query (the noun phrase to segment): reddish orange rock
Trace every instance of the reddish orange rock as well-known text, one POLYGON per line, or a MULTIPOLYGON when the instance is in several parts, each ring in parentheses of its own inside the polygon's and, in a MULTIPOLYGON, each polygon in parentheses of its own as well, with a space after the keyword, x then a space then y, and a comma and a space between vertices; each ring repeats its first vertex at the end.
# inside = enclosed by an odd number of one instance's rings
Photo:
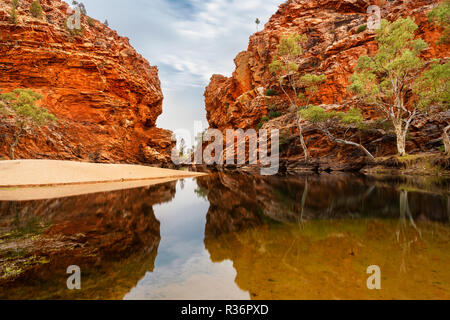
MULTIPOLYGON (((269 72, 269 65, 275 56, 280 39, 286 34, 302 34, 307 36, 307 42, 304 46, 304 54, 296 61, 302 74, 311 73, 327 75, 327 79, 312 103, 322 105, 332 109, 339 108, 343 109, 356 106, 358 102, 352 98, 347 89, 350 78, 361 55, 374 54, 377 49, 374 31, 368 30, 358 33, 358 28, 367 23, 367 10, 370 5, 376 4, 380 6, 382 18, 393 21, 401 17, 412 16, 420 28, 416 33, 431 45, 424 54, 425 59, 449 57, 449 45, 437 46, 436 42, 442 36, 442 30, 427 21, 427 13, 438 4, 441 0, 398 0, 394 1, 354 0, 290 0, 281 5, 278 10, 271 18, 263 30, 251 36, 247 51, 239 53, 235 60, 236 69, 230 78, 214 75, 205 91, 205 104, 210 127, 222 130, 229 128, 255 128, 263 116, 267 115, 270 105, 274 106, 288 114, 288 104, 275 79, 269 72), (270 88, 277 91, 277 97, 267 97, 263 94, 270 88)), ((409 144, 409 150, 427 151, 429 141, 438 139, 442 132, 438 131, 449 119, 448 115, 433 120, 424 125, 420 119, 414 123, 412 130, 412 140, 409 144), (435 130, 418 130, 424 127, 433 127, 435 130)), ((352 161, 346 148, 338 147, 313 130, 304 134, 312 146, 312 156, 332 158, 339 162, 352 161)), ((363 142, 379 141, 373 147, 377 156, 395 153, 395 146, 391 138, 382 140, 376 133, 373 138, 363 142)), ((290 115, 279 120, 280 129, 287 130, 295 134, 295 118, 290 115)), ((290 145, 286 156, 298 158, 302 152, 300 146, 290 145)), ((378 116, 372 108, 366 108, 364 114, 366 118, 372 119, 378 116)))
MULTIPOLYGON (((170 161, 171 132, 156 128, 157 117, 161 114, 163 97, 157 67, 152 66, 132 48, 127 38, 121 37, 115 32, 96 20, 88 21, 88 16, 81 16, 82 32, 75 34, 70 32, 66 26, 69 5, 59 0, 41 0, 43 18, 33 18, 29 12, 31 0, 22 0, 17 11, 19 22, 15 25, 10 22, 10 1, 0 3, 0 91, 5 92, 18 88, 28 88, 42 94, 44 98, 40 103, 57 116, 58 122, 37 132, 29 132, 16 149, 16 158, 88 159, 103 162, 160 163, 170 161)), ((12 138, 13 122, 9 118, 0 129, 0 156, 8 158, 9 154, 8 146, 12 138)))

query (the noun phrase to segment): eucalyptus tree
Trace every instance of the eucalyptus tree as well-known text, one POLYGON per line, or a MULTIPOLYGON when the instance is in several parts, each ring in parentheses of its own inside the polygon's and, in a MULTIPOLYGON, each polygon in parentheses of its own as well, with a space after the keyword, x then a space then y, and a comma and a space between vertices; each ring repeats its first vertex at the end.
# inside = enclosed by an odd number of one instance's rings
MULTIPOLYGON (((317 93, 319 84, 327 80, 325 75, 306 74, 300 77, 299 68, 297 62, 303 53, 303 49, 302 45, 307 40, 306 36, 294 34, 282 37, 277 49, 277 53, 269 67, 270 72, 277 77, 278 84, 294 110, 299 109, 299 99, 302 104, 302 108, 308 107, 311 100, 317 93), (302 93, 301 89, 305 90, 302 93)), ((309 152, 303 135, 303 131, 301 113, 297 113, 297 124, 301 145, 304 152, 304 157, 307 162, 309 158, 309 152)))
POLYGON ((16 89, 11 92, 0 94, 0 113, 2 116, 0 120, 5 119, 9 116, 14 119, 14 130, 13 139, 10 146, 10 155, 11 159, 15 158, 14 152, 20 141, 20 138, 30 129, 37 127, 41 127, 55 121, 56 117, 45 108, 37 106, 36 102, 42 99, 41 95, 31 90, 25 89, 16 89))
POLYGON ((394 127, 397 139, 397 148, 400 156, 406 155, 406 138, 412 121, 418 116, 420 101, 409 101, 408 96, 416 84, 420 75, 420 71, 425 62, 420 58, 420 53, 427 48, 427 43, 421 38, 415 39, 415 32, 419 27, 409 18, 399 19, 394 22, 382 20, 380 29, 376 31, 376 41, 378 45, 378 53, 374 56, 361 56, 356 67, 356 72, 352 75, 349 90, 357 95, 368 104, 375 107, 391 121, 394 127))

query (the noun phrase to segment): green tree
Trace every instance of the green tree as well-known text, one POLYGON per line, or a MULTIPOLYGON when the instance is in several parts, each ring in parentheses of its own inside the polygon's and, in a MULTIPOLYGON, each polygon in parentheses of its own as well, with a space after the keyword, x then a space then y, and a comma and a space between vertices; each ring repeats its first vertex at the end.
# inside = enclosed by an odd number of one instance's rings
POLYGON ((259 31, 259 24, 262 22, 258 19, 260 18, 256 18, 255 22, 256 26, 257 32, 259 31))
MULTIPOLYGON (((424 72, 415 84, 413 91, 415 94, 419 108, 423 112, 428 112, 432 111, 432 107, 436 106, 438 110, 448 110, 450 107, 450 61, 444 64, 440 64, 436 61, 433 61, 430 68, 424 72)), ((450 138, 449 133, 450 129, 450 125, 447 125, 443 132, 443 140, 446 154, 450 156, 450 138)))
POLYGON ((406 137, 411 123, 418 114, 418 106, 415 102, 412 106, 407 104, 407 95, 413 88, 417 78, 418 70, 425 64, 418 55, 428 46, 424 40, 415 38, 414 34, 418 27, 410 18, 403 18, 391 23, 382 19, 381 27, 376 34, 376 40, 378 44, 378 52, 374 57, 366 56, 360 57, 355 72, 352 76, 349 90, 357 95, 368 104, 373 105, 391 121, 395 129, 398 153, 402 156, 406 155, 406 137))
POLYGON ((31 90, 25 89, 16 89, 11 92, 0 95, 0 113, 13 116, 15 123, 15 128, 13 140, 10 146, 10 153, 11 159, 14 159, 14 153, 15 149, 19 143, 21 137, 25 134, 28 129, 44 126, 51 122, 55 121, 57 118, 46 109, 36 105, 37 101, 42 99, 41 95, 31 90))
POLYGON ((13 7, 11 10, 10 16, 10 20, 12 24, 16 25, 18 22, 17 12, 15 8, 13 7))
POLYGON ((297 87, 299 65, 296 62, 299 57, 304 53, 301 44, 306 41, 306 37, 301 35, 292 34, 282 38, 277 49, 277 53, 269 67, 269 71, 276 76, 279 84, 283 92, 288 99, 291 106, 297 108, 298 86, 297 87), (291 94, 286 90, 286 86, 289 90, 293 90, 291 94))
MULTIPOLYGON (((300 82, 302 86, 305 90, 305 93, 300 92, 298 96, 303 103, 303 108, 309 108, 311 99, 316 95, 319 89, 320 84, 326 81, 327 77, 323 75, 306 74, 300 78, 300 82)), ((308 161, 309 157, 309 153, 303 134, 302 117, 300 112, 297 112, 297 121, 296 121, 299 133, 300 140, 304 153, 306 161, 308 161)))
POLYGON ((303 109, 301 109, 297 112, 301 115, 301 117, 316 125, 317 129, 326 134, 331 142, 354 146, 358 148, 362 151, 372 160, 374 160, 373 156, 362 144, 351 141, 346 137, 351 128, 361 129, 363 125, 363 117, 360 110, 352 108, 347 112, 328 112, 320 106, 310 106, 303 109), (344 134, 344 137, 340 138, 337 137, 330 131, 334 128, 343 126, 343 125, 348 127, 344 134))
MULTIPOLYGON (((300 76, 299 72, 299 67, 296 62, 300 58, 303 53, 303 49, 302 45, 306 40, 306 36, 292 34, 282 38, 277 49, 277 54, 273 60, 269 67, 270 72, 276 76, 281 89, 295 111, 299 108, 298 101, 299 99, 305 108, 308 106, 312 98, 317 94, 319 84, 326 80, 326 75, 320 75, 308 74, 300 76), (302 88, 306 91, 304 93, 299 90, 302 88)), ((308 161, 309 157, 309 152, 303 134, 301 113, 297 113, 297 124, 301 145, 304 152, 305 160, 308 161)))
POLYGON ((13 9, 17 9, 19 6, 19 0, 12 0, 11 2, 11 6, 13 9))
POLYGON ((443 34, 439 42, 440 43, 450 43, 450 0, 445 0, 442 2, 428 14, 428 18, 430 22, 437 24, 441 28, 443 28, 443 34))
POLYGON ((39 1, 37 0, 36 0, 31 3, 30 10, 31 15, 35 18, 41 18, 43 13, 43 10, 41 6, 39 1))

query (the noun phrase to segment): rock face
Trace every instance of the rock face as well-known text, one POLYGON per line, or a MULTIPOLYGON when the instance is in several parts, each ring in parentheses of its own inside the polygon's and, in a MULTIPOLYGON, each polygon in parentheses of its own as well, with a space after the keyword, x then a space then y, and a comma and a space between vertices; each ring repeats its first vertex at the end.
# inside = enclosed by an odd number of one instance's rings
MULTIPOLYGON (((82 15, 81 22, 82 32, 70 32, 65 23, 72 13, 66 3, 59 0, 40 0, 43 10, 43 18, 33 18, 29 11, 31 0, 21 0, 17 10, 18 24, 12 24, 10 18, 10 1, 0 3, 0 92, 7 92, 17 88, 28 88, 40 93, 44 98, 39 104, 46 107, 58 117, 57 123, 39 132, 30 132, 21 141, 16 150, 16 158, 87 159, 104 162, 161 163, 169 160, 169 150, 172 145, 170 132, 155 127, 156 119, 162 112, 163 95, 161 90, 157 67, 153 67, 131 47, 128 40, 99 22, 82 15)), ((8 147, 13 130, 13 121, 9 118, 0 129, 0 156, 9 157, 8 147)))
MULTIPOLYGON (((240 129, 256 128, 262 117, 267 115, 271 106, 283 112, 284 116, 270 122, 265 127, 277 127, 288 137, 295 137, 297 130, 295 124, 295 113, 289 111, 288 104, 274 78, 269 71, 269 65, 273 59, 282 36, 293 33, 306 35, 308 40, 304 48, 304 54, 297 62, 301 73, 325 74, 328 78, 312 102, 330 109, 345 109, 358 105, 348 92, 349 79, 360 56, 375 53, 378 47, 374 41, 375 33, 369 30, 358 32, 358 27, 367 23, 367 9, 369 5, 378 4, 381 8, 383 18, 393 21, 400 17, 413 16, 419 26, 418 35, 431 45, 424 55, 426 59, 448 57, 449 47, 435 45, 442 32, 427 21, 427 14, 440 0, 395 1, 343 0, 291 0, 281 5, 279 9, 271 18, 263 30, 251 36, 247 51, 239 53, 235 60, 236 70, 230 78, 215 74, 205 92, 205 103, 210 127, 222 130, 229 128, 240 129), (267 89, 274 89, 277 94, 271 97, 264 96, 267 89)), ((358 151, 330 143, 328 139, 311 128, 305 135, 309 146, 313 146, 310 154, 322 163, 332 163, 332 167, 345 169, 348 163, 363 158, 363 154, 358 151)), ((449 113, 439 115, 428 122, 421 119, 413 123, 408 148, 409 152, 429 150, 439 146, 440 131, 450 119, 449 113)), ((383 132, 373 132, 362 140, 377 157, 396 153, 395 136, 387 135, 383 132)), ((292 139, 291 143, 284 149, 284 158, 298 160, 302 152, 298 139, 292 139)), ((364 114, 367 119, 373 119, 378 117, 372 108, 365 108, 364 114)))

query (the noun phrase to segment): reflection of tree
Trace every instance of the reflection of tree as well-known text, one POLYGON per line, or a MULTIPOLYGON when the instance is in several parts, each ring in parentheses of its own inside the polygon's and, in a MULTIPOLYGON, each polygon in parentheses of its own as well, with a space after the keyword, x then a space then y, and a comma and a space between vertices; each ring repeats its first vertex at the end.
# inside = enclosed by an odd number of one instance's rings
POLYGON ((400 216, 398 225, 396 233, 396 239, 398 243, 402 246, 403 250, 402 258, 401 271, 406 272, 406 256, 410 253, 411 245, 417 242, 422 237, 422 233, 415 223, 409 206, 408 197, 408 191, 404 190, 400 190, 400 216), (410 237, 409 233, 408 222, 415 232, 415 236, 410 237))
MULTIPOLYGON (((197 178, 198 183, 201 188, 196 193, 201 197, 207 197, 215 212, 220 210, 222 215, 238 214, 237 208, 244 208, 257 214, 265 221, 269 220, 273 222, 284 223, 303 223, 307 220, 345 218, 372 217, 398 219, 398 191, 404 184, 403 179, 384 181, 361 175, 353 174, 315 174, 292 177, 269 177, 253 176, 245 174, 233 174, 215 173, 207 177, 197 178)), ((421 216, 433 221, 447 221, 447 199, 437 194, 419 191, 409 195, 411 205, 418 209, 421 216)), ((244 221, 235 216, 233 221, 244 221)), ((239 212, 246 215, 243 210, 239 212)), ((413 211, 414 216, 418 213, 413 211)))
POLYGON ((308 178, 306 178, 305 182, 305 186, 302 197, 301 204, 301 208, 300 223, 303 223, 303 219, 305 211, 305 206, 308 193, 308 178))
POLYGON ((198 186, 194 191, 197 196, 205 200, 208 200, 207 195, 207 194, 204 188, 200 186, 198 186))
POLYGON ((449 220, 450 223, 450 197, 448 194, 447 197, 447 213, 449 220))

